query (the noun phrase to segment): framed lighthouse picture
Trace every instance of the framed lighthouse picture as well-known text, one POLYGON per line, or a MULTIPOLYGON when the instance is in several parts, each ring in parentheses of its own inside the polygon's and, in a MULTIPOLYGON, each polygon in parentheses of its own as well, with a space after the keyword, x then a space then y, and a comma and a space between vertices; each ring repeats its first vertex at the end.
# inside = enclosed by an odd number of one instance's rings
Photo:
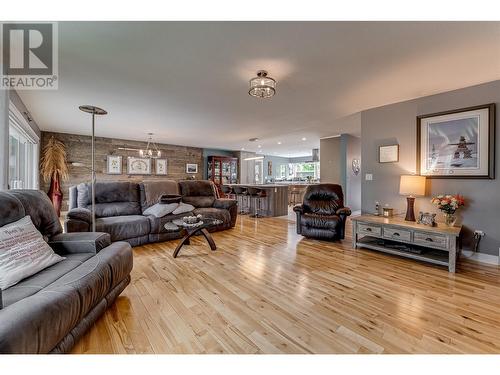
POLYGON ((429 178, 482 178, 493 179, 495 171, 495 104, 488 104, 479 106, 419 116, 417 118, 417 172, 429 178))

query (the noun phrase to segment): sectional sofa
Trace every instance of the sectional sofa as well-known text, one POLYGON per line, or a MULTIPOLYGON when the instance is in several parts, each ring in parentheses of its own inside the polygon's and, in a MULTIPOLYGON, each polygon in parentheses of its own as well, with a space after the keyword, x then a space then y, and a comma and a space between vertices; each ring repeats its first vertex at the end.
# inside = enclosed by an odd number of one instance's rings
MULTIPOLYGON (((125 241, 134 246, 155 242, 160 242, 180 238, 180 232, 167 232, 164 228, 165 223, 188 214, 186 213, 175 215, 170 214, 160 218, 151 215, 143 216, 145 210, 158 202, 160 197, 165 194, 178 194, 182 196, 182 201, 195 207, 191 214, 198 214, 223 220, 221 225, 211 229, 211 231, 225 230, 235 226, 237 215, 237 204, 235 200, 218 198, 217 191, 213 182, 204 180, 189 180, 177 182, 172 180, 157 180, 141 182, 98 182, 95 186, 96 214, 96 231, 109 233, 112 241, 125 241)), ((65 224, 66 232, 89 232, 92 226, 91 207, 91 184, 81 184, 70 188, 69 203, 69 210, 65 224)))
POLYGON ((0 193, 0 227, 9 224, 29 215, 34 225, 46 239, 53 251, 66 258, 4 290, 0 290, 0 354, 11 353, 61 353, 68 352, 78 340, 113 302, 129 283, 133 262, 132 247, 126 242, 111 243, 110 236, 105 233, 63 233, 59 219, 48 197, 44 192, 33 190, 16 190, 0 193))

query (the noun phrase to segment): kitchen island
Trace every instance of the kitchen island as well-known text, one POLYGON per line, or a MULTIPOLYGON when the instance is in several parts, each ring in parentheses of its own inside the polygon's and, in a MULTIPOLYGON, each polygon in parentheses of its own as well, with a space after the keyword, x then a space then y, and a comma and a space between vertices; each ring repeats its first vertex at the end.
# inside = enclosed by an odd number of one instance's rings
POLYGON ((262 214, 269 217, 284 216, 288 215, 288 185, 274 184, 227 184, 232 187, 236 186, 245 187, 250 187, 262 189, 266 190, 266 202, 265 207, 267 208, 262 214))

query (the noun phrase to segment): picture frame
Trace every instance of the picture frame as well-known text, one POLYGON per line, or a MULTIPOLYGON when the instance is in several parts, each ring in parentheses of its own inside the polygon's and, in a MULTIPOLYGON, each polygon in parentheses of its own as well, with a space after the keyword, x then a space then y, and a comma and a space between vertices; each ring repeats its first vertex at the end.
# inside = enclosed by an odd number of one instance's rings
POLYGON ((268 161, 267 165, 268 169, 267 174, 269 175, 267 176, 272 176, 273 174, 272 161, 268 161))
POLYGON ((436 213, 433 213, 425 212, 420 211, 418 217, 417 223, 433 227, 436 226, 436 220, 435 222, 436 213))
POLYGON ((495 115, 496 109, 494 103, 417 116, 417 173, 428 178, 455 179, 495 179, 495 115))
POLYGON ((399 144, 397 144, 393 145, 379 146, 379 163, 392 163, 399 162, 399 144))
POLYGON ((198 173, 198 164, 191 163, 187 163, 186 166, 186 173, 190 174, 194 174, 198 173))
POLYGON ((112 155, 107 155, 106 163, 107 169, 106 167, 107 174, 114 175, 118 175, 122 174, 122 156, 112 155))
POLYGON ((151 175, 151 159, 147 158, 129 157, 127 159, 127 174, 132 175, 151 175))
POLYGON ((168 166, 167 159, 155 159, 155 174, 158 175, 167 175, 168 171, 168 166))

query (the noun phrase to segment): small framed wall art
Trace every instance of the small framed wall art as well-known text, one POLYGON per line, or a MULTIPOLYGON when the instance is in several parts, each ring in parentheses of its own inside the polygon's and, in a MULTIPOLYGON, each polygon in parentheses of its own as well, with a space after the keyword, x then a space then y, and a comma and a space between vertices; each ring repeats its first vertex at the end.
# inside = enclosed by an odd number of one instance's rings
POLYGON ((106 165, 107 163, 107 174, 111 174, 115 175, 122 174, 122 156, 110 155, 108 155, 106 165))
POLYGON ((151 173, 151 159, 147 158, 128 157, 127 160, 127 174, 132 175, 150 175, 151 173))
POLYGON ((186 173, 190 174, 194 174, 198 173, 198 164, 188 164, 190 163, 186 164, 186 173))
POLYGON ((158 175, 167 175, 167 159, 155 159, 155 174, 158 175))
POLYGON ((398 162, 399 160, 399 146, 397 143, 396 145, 380 146, 379 149, 379 163, 391 163, 398 162))

